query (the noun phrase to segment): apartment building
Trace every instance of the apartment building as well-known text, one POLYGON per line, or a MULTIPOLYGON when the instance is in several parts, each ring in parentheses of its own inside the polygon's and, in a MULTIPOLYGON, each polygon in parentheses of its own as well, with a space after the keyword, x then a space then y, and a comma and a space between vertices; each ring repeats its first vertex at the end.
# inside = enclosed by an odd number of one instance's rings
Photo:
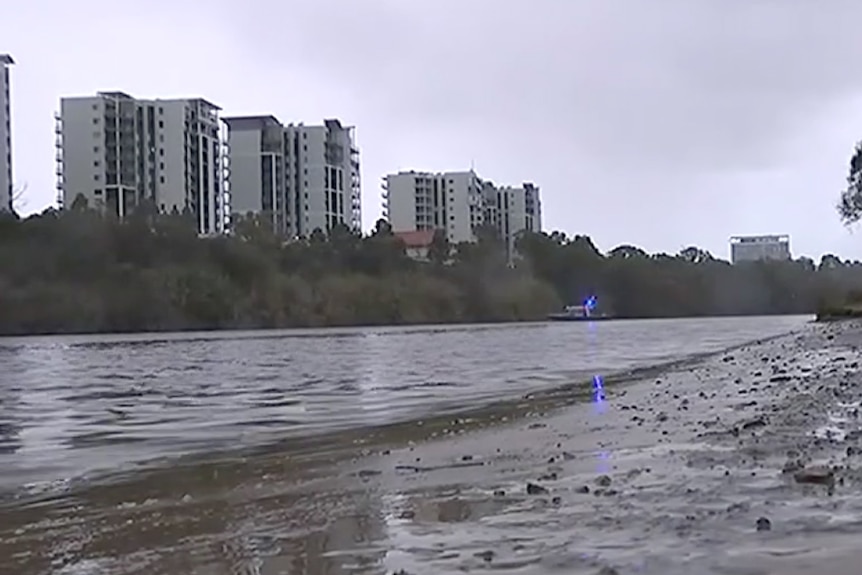
POLYGON ((419 230, 445 230, 448 241, 453 244, 475 240, 474 229, 484 224, 484 195, 489 184, 480 179, 473 170, 467 171, 439 173, 409 171, 385 176, 383 186, 384 213, 395 233, 419 230))
POLYGON ((355 127, 345 126, 337 119, 324 120, 323 125, 283 124, 273 116, 225 117, 227 127, 227 178, 231 215, 264 214, 272 218, 275 231, 287 237, 308 237, 316 228, 326 233, 337 224, 342 224, 357 232, 361 231, 361 192, 359 150, 355 142, 355 127))
POLYGON ((510 257, 514 255, 515 240, 522 231, 541 231, 541 206, 539 188, 530 182, 518 187, 497 187, 492 182, 479 178, 473 170, 462 172, 433 173, 409 171, 385 176, 383 186, 384 214, 395 233, 409 232, 415 230, 445 230, 448 241, 452 244, 476 240, 475 229, 480 226, 487 225, 495 228, 507 247, 510 257))
POLYGON ((542 228, 541 215, 541 205, 539 188, 532 183, 526 182, 517 187, 505 186, 498 188, 490 187, 484 196, 485 202, 486 223, 494 227, 498 232, 501 239, 505 244, 509 254, 513 256, 518 236, 523 232, 540 232, 542 228))
POLYGON ((79 195, 92 207, 97 207, 122 219, 147 200, 164 212, 190 213, 195 219, 200 234, 222 233, 226 220, 221 128, 218 106, 202 98, 178 99, 139 99, 122 92, 100 92, 93 96, 61 98, 60 112, 56 115, 58 198, 61 207, 70 207, 79 195))
POLYGON ((15 62, 9 54, 0 54, 0 211, 13 211, 13 186, 11 120, 11 101, 10 68, 15 62))
POLYGON ((730 239, 731 253, 731 262, 735 264, 744 261, 773 260, 791 260, 790 239, 789 235, 767 235, 765 236, 735 236, 730 239))

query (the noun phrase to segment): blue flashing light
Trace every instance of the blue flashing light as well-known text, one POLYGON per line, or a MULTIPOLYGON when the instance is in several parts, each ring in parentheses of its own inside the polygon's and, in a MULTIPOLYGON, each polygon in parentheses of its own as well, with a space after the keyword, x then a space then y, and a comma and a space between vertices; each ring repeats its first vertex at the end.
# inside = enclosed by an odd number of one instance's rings
POLYGON ((594 295, 585 299, 584 303, 584 307, 587 311, 591 311, 595 309, 597 305, 597 299, 594 295))
POLYGON ((605 397, 603 379, 601 375, 595 375, 593 378, 593 397, 594 401, 598 403, 604 401, 605 397))

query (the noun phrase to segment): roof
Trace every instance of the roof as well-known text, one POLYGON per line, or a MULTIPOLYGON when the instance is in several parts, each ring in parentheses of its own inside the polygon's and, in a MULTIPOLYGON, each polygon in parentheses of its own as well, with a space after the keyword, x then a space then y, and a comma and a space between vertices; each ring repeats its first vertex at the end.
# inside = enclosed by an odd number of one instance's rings
POLYGON ((393 232, 395 236, 402 240, 407 247, 427 247, 431 245, 434 239, 435 231, 433 230, 415 230, 415 231, 393 232))
POLYGON ((0 54, 0 64, 4 64, 9 65, 15 64, 15 62, 11 55, 7 54, 0 54))
POLYGON ((231 129, 238 130, 261 129, 270 126, 282 126, 278 119, 271 115, 262 115, 258 116, 234 116, 221 118, 231 129))

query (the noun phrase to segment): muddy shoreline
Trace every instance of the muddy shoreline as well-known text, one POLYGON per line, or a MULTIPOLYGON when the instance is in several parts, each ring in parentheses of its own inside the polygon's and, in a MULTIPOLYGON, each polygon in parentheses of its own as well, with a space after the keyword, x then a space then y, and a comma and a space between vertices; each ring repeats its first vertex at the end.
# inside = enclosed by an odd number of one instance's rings
POLYGON ((637 381, 604 382, 600 392, 583 386, 527 399, 486 418, 468 414, 417 423, 409 434, 397 426, 342 440, 341 448, 310 450, 289 458, 276 452, 187 465, 0 508, 0 572, 30 573, 299 573, 318 574, 375 573, 440 574, 490 568, 509 573, 625 573, 856 574, 853 560, 862 522, 862 436, 860 430, 862 324, 851 322, 808 326, 800 332, 639 375, 637 381), (800 483, 798 473, 807 469, 816 481, 800 483))
POLYGON ((804 332, 733 350, 654 378, 606 390, 604 401, 563 409, 517 429, 496 430, 392 453, 376 460, 382 490, 425 492, 433 486, 467 484, 472 498, 498 501, 503 509, 463 523, 482 524, 487 517, 495 516, 494 527, 484 529, 484 545, 456 528, 444 554, 427 563, 411 557, 408 573, 454 572, 495 562, 515 572, 540 573, 563 568, 569 572, 668 573, 855 573, 853 538, 862 531, 862 426, 858 408, 862 395, 862 376, 859 372, 862 324, 848 323, 812 326, 804 332), (459 457, 483 464, 469 470, 449 468, 459 457), (397 471, 408 470, 421 460, 420 472, 406 478, 397 471))

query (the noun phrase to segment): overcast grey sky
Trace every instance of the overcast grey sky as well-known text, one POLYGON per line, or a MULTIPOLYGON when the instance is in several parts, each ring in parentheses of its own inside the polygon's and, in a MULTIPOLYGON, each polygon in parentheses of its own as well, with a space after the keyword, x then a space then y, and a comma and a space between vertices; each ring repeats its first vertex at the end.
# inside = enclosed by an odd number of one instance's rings
POLYGON ((6 0, 2 9, 0 51, 12 54, 14 165, 16 183, 27 185, 26 212, 42 209, 54 201, 53 115, 61 96, 119 89, 140 97, 201 96, 220 104, 228 115, 273 113, 283 121, 317 122, 333 116, 356 126, 362 157, 364 226, 369 229, 380 214, 380 179, 384 173, 401 169, 460 170, 474 165, 480 176, 502 183, 535 182, 542 187, 545 228, 591 235, 603 251, 628 242, 652 251, 674 252, 693 243, 727 258, 727 239, 732 234, 790 233, 794 253, 818 257, 826 251, 862 260, 862 233, 851 234, 839 224, 834 208, 854 142, 862 137, 862 33, 862 2, 851 0, 276 0, 151 0, 147 3, 100 0, 6 0))

